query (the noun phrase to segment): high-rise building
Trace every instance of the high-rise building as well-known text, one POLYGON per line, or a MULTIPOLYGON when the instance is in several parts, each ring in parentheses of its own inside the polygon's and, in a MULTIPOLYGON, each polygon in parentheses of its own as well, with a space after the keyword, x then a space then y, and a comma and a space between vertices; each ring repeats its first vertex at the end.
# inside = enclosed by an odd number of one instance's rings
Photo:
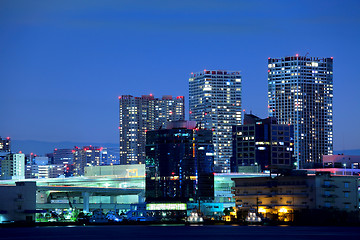
POLYGON ((101 162, 101 156, 102 148, 100 147, 96 147, 89 145, 91 146, 85 146, 82 148, 75 147, 74 156, 74 174, 79 176, 83 176, 84 174, 84 168, 87 166, 99 166, 101 162))
POLYGON ((184 121, 177 121, 168 123, 166 129, 161 129, 147 132, 146 137, 146 195, 147 201, 182 201, 186 202, 191 199, 195 200, 206 200, 213 199, 214 195, 214 184, 213 157, 214 151, 212 141, 212 131, 196 128, 196 122, 184 121))
POLYGON ((230 172, 230 159, 232 155, 232 125, 241 125, 241 79, 240 72, 236 71, 210 70, 205 70, 197 73, 192 73, 189 79, 189 100, 190 112, 189 117, 191 121, 196 121, 200 129, 213 129, 213 141, 215 152, 214 162, 215 172, 230 172))
POLYGON ((332 115, 333 93, 333 58, 322 58, 302 56, 297 55, 289 57, 268 59, 268 100, 269 116, 276 117, 280 124, 290 124, 294 126, 294 151, 297 162, 299 168, 317 167, 322 165, 322 155, 332 155, 333 151, 333 119, 332 115))
POLYGON ((244 121, 243 125, 237 126, 233 126, 233 156, 231 160, 231 168, 232 172, 260 172, 269 171, 279 173, 284 173, 294 168, 293 143, 293 126, 286 124, 278 124, 275 118, 271 117, 265 119, 261 119, 253 114, 244 114, 244 121))
POLYGON ((168 95, 162 97, 162 99, 155 98, 152 94, 149 95, 144 95, 141 97, 134 97, 130 95, 125 95, 119 96, 119 122, 120 144, 120 164, 136 164, 145 163, 145 141, 146 131, 158 129, 165 127, 166 122, 171 121, 184 120, 185 115, 184 112, 184 96, 173 97, 168 95))
POLYGON ((21 153, 13 153, 15 154, 9 153, 1 162, 1 178, 4 179, 24 179, 25 177, 25 154, 21 153))

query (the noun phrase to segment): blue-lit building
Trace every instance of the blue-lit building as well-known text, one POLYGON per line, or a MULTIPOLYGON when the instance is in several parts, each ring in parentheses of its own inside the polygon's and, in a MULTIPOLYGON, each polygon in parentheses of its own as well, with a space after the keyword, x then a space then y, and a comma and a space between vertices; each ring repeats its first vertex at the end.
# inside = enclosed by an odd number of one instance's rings
POLYGON ((120 164, 119 155, 119 147, 106 147, 102 149, 101 165, 116 165, 120 164))
POLYGON ((192 73, 189 79, 189 120, 197 122, 198 126, 204 129, 208 129, 213 130, 213 143, 215 152, 214 159, 214 168, 216 173, 230 173, 230 159, 232 155, 232 146, 231 137, 232 125, 241 125, 241 116, 242 112, 241 105, 242 102, 241 97, 241 76, 239 71, 213 70, 205 70, 200 72, 192 73))
POLYGON ((244 124, 240 126, 233 126, 233 156, 231 160, 231 164, 232 172, 262 172, 266 171, 281 172, 294 168, 295 159, 293 155, 294 151, 293 126, 285 124, 278 124, 276 118, 271 117, 263 119, 251 114, 244 114, 244 124))
POLYGON ((187 121, 168 122, 167 128, 153 131, 148 131, 146 135, 146 198, 147 202, 156 201, 181 201, 213 199, 214 195, 214 148, 212 142, 212 131, 208 130, 198 129, 195 122, 187 121))
POLYGON ((268 108, 270 117, 275 117, 280 124, 290 124, 294 126, 294 151, 297 162, 299 168, 307 168, 322 167, 322 155, 333 155, 333 58, 322 58, 296 55, 282 58, 268 58, 268 108))

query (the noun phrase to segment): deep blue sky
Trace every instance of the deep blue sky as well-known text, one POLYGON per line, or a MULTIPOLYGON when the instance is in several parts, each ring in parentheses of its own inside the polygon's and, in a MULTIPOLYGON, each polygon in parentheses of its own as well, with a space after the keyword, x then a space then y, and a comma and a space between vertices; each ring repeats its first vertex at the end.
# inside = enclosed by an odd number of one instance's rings
POLYGON ((214 1, 209 0, 197 1, 147 1, 23 1, 1 0, 0 8, 0 136, 21 140, 101 142, 117 143, 118 139, 118 95, 129 94, 136 96, 152 93, 157 97, 168 94, 188 96, 188 77, 191 72, 214 68, 241 71, 243 79, 243 108, 262 117, 267 117, 267 58, 309 53, 309 56, 334 57, 334 149, 339 150, 360 148, 360 73, 360 1, 214 1))

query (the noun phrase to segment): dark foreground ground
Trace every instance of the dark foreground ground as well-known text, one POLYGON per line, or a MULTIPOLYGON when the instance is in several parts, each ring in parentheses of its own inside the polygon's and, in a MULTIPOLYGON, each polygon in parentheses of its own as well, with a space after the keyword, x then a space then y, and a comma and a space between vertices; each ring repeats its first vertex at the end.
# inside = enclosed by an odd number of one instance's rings
POLYGON ((172 240, 179 239, 189 240, 196 239, 207 239, 205 240, 219 239, 258 240, 256 239, 266 240, 299 239, 313 240, 327 239, 360 240, 360 228, 356 227, 301 227, 279 226, 246 226, 224 225, 207 226, 163 225, 124 225, 118 226, 83 226, 37 227, 0 228, 0 239, 15 240, 26 239, 30 240, 34 239, 39 240, 47 239, 56 240, 68 240, 72 239, 81 240, 106 239, 118 240, 119 239, 142 239, 146 240, 161 239, 168 239, 172 240))

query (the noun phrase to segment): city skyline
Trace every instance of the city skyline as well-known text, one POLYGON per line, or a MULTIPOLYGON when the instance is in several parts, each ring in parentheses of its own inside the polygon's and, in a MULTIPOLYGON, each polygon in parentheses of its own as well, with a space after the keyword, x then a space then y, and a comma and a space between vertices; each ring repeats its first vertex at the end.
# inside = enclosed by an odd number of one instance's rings
POLYGON ((143 1, 140 6, 126 2, 90 2, 85 6, 75 0, 72 4, 60 2, 48 3, 44 1, 35 6, 25 1, 15 4, 9 1, 2 1, 0 11, 0 31, 5 35, 0 41, 2 48, 0 59, 0 76, 4 90, 1 95, 0 111, 3 116, 0 121, 0 136, 18 140, 93 142, 116 143, 118 139, 118 127, 117 96, 127 94, 138 96, 152 93, 156 96, 167 94, 175 96, 185 96, 187 113, 189 109, 187 83, 190 73, 207 69, 241 70, 242 79, 242 104, 247 113, 251 111, 262 118, 267 117, 267 58, 291 56, 297 54, 318 57, 334 57, 334 150, 360 149, 360 143, 357 139, 360 126, 349 124, 349 119, 360 119, 358 107, 360 82, 356 71, 357 57, 360 53, 357 43, 360 37, 358 9, 360 4, 355 1, 346 2, 332 1, 311 3, 312 9, 306 7, 310 1, 288 5, 286 1, 273 2, 271 8, 261 0, 249 3, 231 1, 224 3, 216 1, 192 3, 188 1, 179 4, 155 2, 153 6, 143 1))

